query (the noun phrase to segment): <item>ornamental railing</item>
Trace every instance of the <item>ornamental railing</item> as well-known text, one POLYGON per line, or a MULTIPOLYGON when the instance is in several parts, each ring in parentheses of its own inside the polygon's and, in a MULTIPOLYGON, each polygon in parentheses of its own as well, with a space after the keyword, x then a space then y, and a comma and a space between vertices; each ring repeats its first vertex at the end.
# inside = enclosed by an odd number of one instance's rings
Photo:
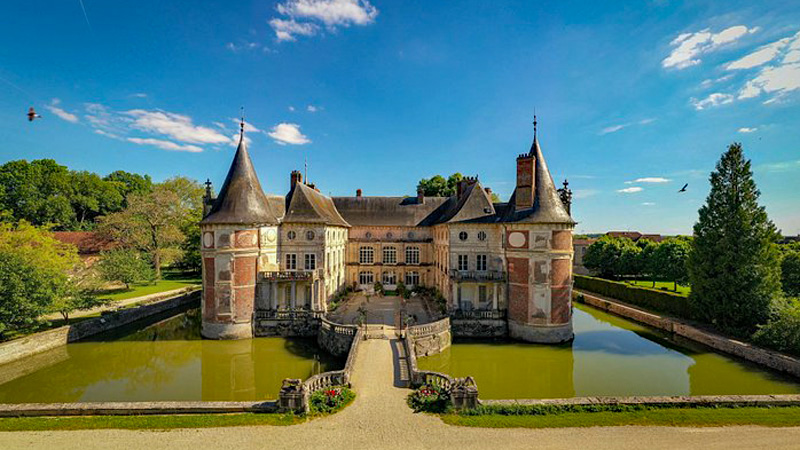
POLYGON ((280 320, 302 320, 310 318, 323 318, 325 312, 319 311, 313 311, 306 309, 280 309, 276 310, 272 309, 273 310, 255 310, 255 319, 280 320))
POLYGON ((449 273, 450 278, 456 281, 505 281, 506 277, 505 271, 492 270, 482 271, 459 270, 451 269, 450 268, 449 273))
POLYGON ((459 309, 451 312, 450 318, 454 320, 504 320, 507 315, 507 310, 465 310, 459 309))
POLYGON ((447 317, 438 321, 430 323, 407 327, 407 336, 414 338, 418 338, 443 332, 450 329, 450 319, 447 317))
POLYGON ((305 281, 312 280, 315 276, 319 277, 323 273, 318 269, 313 270, 305 270, 283 271, 264 271, 259 273, 260 279, 266 281, 305 281))

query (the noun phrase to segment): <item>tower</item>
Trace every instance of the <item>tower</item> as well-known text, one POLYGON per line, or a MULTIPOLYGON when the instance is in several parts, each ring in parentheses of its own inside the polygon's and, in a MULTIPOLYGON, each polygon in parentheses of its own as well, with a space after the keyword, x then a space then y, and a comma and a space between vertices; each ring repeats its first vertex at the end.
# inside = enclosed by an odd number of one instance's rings
POLYGON ((249 156, 244 136, 244 120, 241 121, 240 140, 230 168, 219 194, 209 212, 200 223, 201 241, 203 293, 202 300, 202 336, 213 339, 235 339, 252 337, 252 322, 254 313, 257 275, 260 264, 277 261, 276 255, 270 255, 269 246, 260 244, 260 235, 276 237, 279 216, 263 192, 249 156))

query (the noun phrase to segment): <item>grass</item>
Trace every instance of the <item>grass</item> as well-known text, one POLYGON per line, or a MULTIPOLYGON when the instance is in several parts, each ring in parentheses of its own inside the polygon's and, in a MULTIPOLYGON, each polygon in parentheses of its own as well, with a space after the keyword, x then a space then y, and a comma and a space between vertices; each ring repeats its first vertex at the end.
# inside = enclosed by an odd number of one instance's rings
POLYGON ((0 418, 0 431, 35 431, 58 430, 113 429, 143 429, 160 430, 180 428, 197 428, 247 426, 284 426, 297 424, 303 422, 306 418, 290 414, 264 413, 242 413, 238 414, 163 415, 113 416, 42 417, 0 418))
POLYGON ((98 294, 99 297, 113 301, 118 301, 182 288, 200 284, 201 282, 199 275, 188 275, 178 272, 164 271, 162 280, 152 284, 133 284, 129 289, 121 288, 113 290, 108 290, 98 294))
POLYGON ((751 425, 771 427, 781 427, 800 426, 800 407, 742 407, 738 408, 664 408, 625 411, 573 412, 539 415, 504 415, 498 414, 476 415, 446 414, 439 417, 447 424, 458 426, 496 428, 550 428, 612 426, 673 426, 696 427, 751 425))
POLYGON ((677 291, 674 290, 674 282, 656 281, 655 283, 655 287, 653 287, 653 280, 626 280, 625 283, 640 287, 663 291, 667 291, 681 295, 688 296, 691 290, 690 286, 678 284, 677 287, 677 291))

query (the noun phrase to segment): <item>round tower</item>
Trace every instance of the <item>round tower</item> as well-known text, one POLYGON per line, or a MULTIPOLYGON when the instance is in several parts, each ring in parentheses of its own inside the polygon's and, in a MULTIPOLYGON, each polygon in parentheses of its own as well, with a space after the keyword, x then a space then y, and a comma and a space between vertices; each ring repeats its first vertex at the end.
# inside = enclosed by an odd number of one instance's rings
POLYGON ((238 147, 225 181, 209 212, 200 223, 201 241, 203 294, 202 299, 202 336, 211 339, 232 339, 253 337, 253 317, 255 308, 256 284, 260 252, 259 231, 266 227, 277 227, 278 218, 263 192, 249 156, 244 138, 244 122, 242 121, 238 147))

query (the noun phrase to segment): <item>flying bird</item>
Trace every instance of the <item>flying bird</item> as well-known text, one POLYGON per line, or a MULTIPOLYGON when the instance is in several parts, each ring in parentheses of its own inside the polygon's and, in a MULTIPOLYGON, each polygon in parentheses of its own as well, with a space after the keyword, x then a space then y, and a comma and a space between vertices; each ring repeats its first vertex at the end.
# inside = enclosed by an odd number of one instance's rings
POLYGON ((30 107, 28 112, 27 115, 29 121, 31 122, 35 120, 35 119, 39 119, 43 117, 42 116, 36 113, 34 108, 30 107))
POLYGON ((686 192, 688 185, 688 183, 687 183, 678 191, 679 193, 686 192))

